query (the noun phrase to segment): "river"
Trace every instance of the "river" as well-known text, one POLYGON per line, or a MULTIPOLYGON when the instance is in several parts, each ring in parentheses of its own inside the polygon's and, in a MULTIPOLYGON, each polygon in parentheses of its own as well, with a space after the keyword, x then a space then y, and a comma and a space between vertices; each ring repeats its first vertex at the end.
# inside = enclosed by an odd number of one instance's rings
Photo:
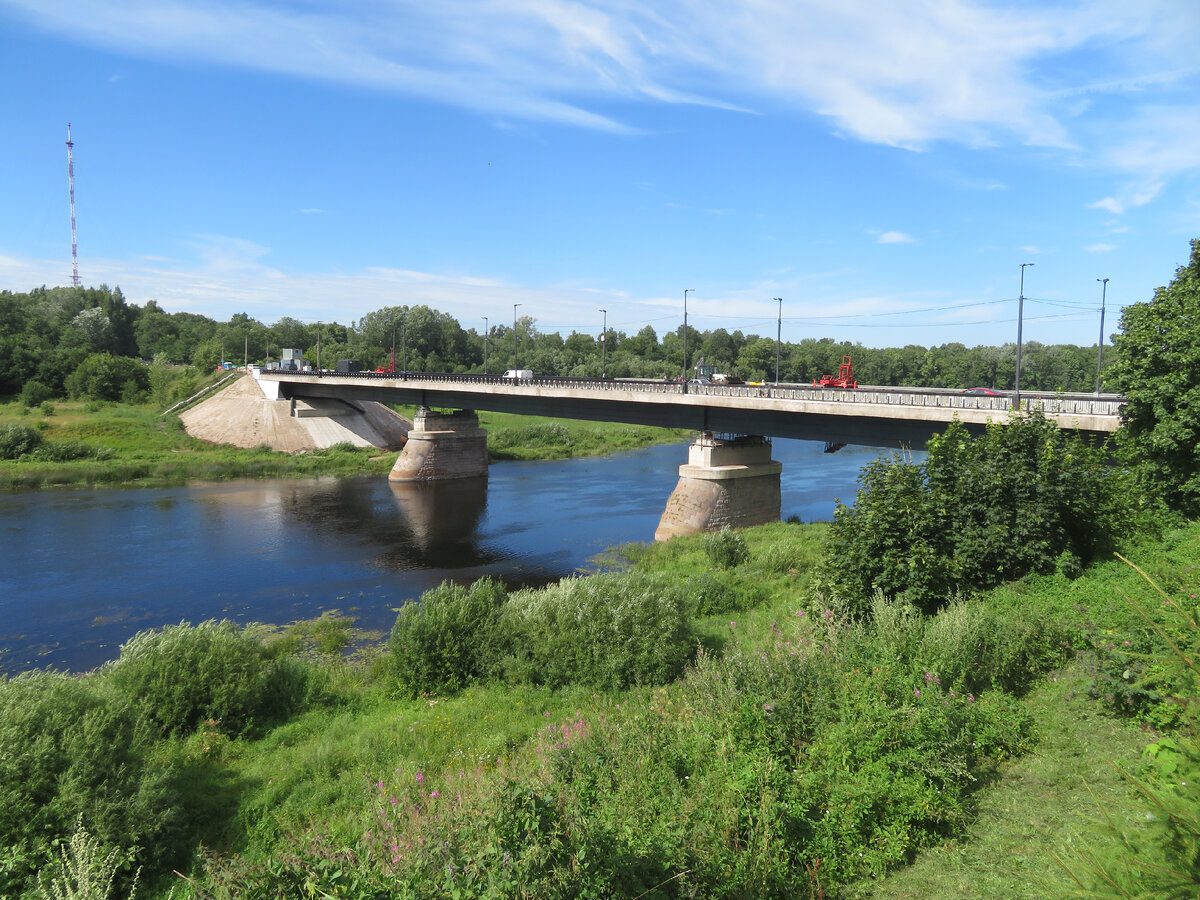
MULTIPOLYGON (((539 584, 592 568, 605 549, 626 543, 650 541, 687 453, 687 444, 672 444, 601 458, 492 464, 488 478, 434 485, 391 485, 382 477, 247 481, 152 489, 51 491, 0 496, 0 672, 10 674, 35 667, 85 671, 115 657, 121 644, 138 630, 214 618, 281 624, 335 610, 356 616, 359 627, 388 631, 397 607, 447 579, 466 582, 489 574, 513 586, 539 584)), ((849 446, 832 455, 815 442, 775 440, 772 457, 782 462, 782 515, 808 521, 831 520, 836 497, 852 504, 860 467, 888 450, 849 446)))

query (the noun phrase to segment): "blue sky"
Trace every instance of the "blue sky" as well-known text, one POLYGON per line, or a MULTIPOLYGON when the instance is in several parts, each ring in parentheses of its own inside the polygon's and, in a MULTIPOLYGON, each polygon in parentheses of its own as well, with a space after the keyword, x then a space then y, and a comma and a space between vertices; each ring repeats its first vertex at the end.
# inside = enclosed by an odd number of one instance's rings
POLYGON ((1101 277, 1108 277, 1106 333, 1116 331, 1120 305, 1148 299, 1189 257, 1189 240, 1200 236, 1200 5, 1190 0, 983 3, 972 0, 608 0, 446 0, 0 0, 0 289, 71 283, 65 140, 73 123, 80 276, 85 284, 120 286, 130 301, 225 319, 241 311, 261 320, 350 321, 384 305, 427 304, 476 329, 512 321, 514 304, 543 331, 598 333, 602 322, 632 334, 649 323, 660 335, 680 326, 687 288, 689 325, 774 336, 781 296, 784 340, 831 336, 877 346, 1004 343, 1015 340, 1022 262, 1026 340, 1094 344, 1100 335, 1101 277))

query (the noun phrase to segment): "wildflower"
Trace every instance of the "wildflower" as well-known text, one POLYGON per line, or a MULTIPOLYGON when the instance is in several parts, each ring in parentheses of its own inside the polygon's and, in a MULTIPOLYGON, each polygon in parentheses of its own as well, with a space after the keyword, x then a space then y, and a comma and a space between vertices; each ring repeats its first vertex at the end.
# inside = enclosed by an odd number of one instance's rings
POLYGON ((736 621, 732 621, 729 623, 731 628, 736 628, 737 624, 736 621))
POLYGON ((915 695, 918 699, 920 696, 920 692, 919 688, 915 688, 914 690, 915 695))
POLYGON ((380 780, 376 782, 376 788, 381 791, 385 789, 384 781, 380 780))
POLYGON ((415 777, 415 780, 419 783, 424 782, 424 776, 422 773, 418 772, 415 777))
POLYGON ((432 799, 433 798, 438 798, 440 795, 438 791, 432 791, 430 795, 432 799))
POLYGON ((970 704, 971 703, 975 702, 975 698, 972 694, 968 694, 967 696, 967 700, 970 704))

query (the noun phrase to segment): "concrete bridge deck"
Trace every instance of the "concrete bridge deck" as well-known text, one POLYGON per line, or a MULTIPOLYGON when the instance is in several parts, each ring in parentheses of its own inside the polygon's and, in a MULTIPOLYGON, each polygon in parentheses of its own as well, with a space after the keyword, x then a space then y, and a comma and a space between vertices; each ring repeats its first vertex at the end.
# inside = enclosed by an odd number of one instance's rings
MULTIPOLYGON (((884 447, 920 447, 955 418, 977 433, 990 421, 1005 422, 1014 412, 1010 395, 967 394, 953 390, 861 386, 855 390, 788 384, 726 386, 681 384, 670 382, 543 377, 524 380, 489 376, 413 373, 338 373, 326 371, 307 373, 268 371, 257 374, 264 391, 277 390, 280 397, 356 399, 448 409, 470 409, 687 429, 699 432, 758 435, 884 447)), ((1022 412, 1038 409, 1058 425, 1099 439, 1112 433, 1120 425, 1119 410, 1125 399, 1119 395, 1022 393, 1022 412)))

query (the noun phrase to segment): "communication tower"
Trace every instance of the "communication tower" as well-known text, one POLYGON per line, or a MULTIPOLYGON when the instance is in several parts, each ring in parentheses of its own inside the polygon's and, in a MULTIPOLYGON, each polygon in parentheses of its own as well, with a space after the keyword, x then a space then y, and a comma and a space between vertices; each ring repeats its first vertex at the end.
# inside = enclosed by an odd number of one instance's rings
POLYGON ((73 142, 71 138, 71 124, 68 122, 67 129, 68 133, 67 146, 70 211, 72 261, 72 285, 79 288, 81 284, 78 270, 75 204, 73 162, 73 142))

